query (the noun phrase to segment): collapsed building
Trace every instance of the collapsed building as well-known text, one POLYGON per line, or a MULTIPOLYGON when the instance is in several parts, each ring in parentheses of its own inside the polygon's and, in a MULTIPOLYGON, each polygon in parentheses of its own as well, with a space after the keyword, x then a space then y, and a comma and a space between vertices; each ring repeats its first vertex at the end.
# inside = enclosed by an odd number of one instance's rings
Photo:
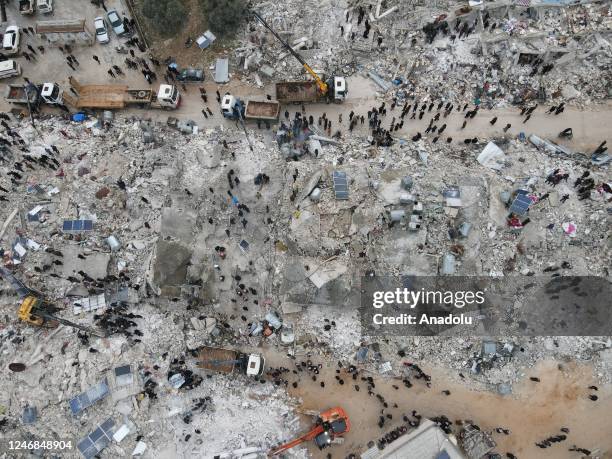
MULTIPOLYGON (((272 366, 295 369, 300 361, 355 368, 375 378, 408 381, 410 361, 438 365, 465 386, 509 396, 528 370, 544 360, 589 362, 602 383, 612 382, 612 342, 608 336, 509 337, 503 336, 407 337, 364 334, 357 307, 363 275, 518 276, 588 275, 609 278, 610 212, 609 156, 577 152, 535 135, 502 135, 463 144, 413 141, 398 133, 388 145, 377 144, 368 133, 328 135, 314 123, 301 132, 288 120, 273 130, 243 132, 223 124, 196 130, 197 122, 181 120, 175 126, 130 115, 101 116, 78 122, 42 115, 34 126, 27 120, 10 120, 28 151, 3 147, 1 154, 0 246, 3 266, 21 283, 2 283, 0 311, 6 319, 0 332, 3 395, 1 429, 17 431, 28 439, 40 436, 74 438, 82 457, 139 455, 225 457, 257 457, 300 431, 299 401, 289 396, 274 370, 260 378, 206 374, 197 367, 197 350, 205 346, 261 351, 272 366), (56 306, 55 315, 106 332, 99 338, 68 326, 45 330, 19 320, 20 295, 36 290, 56 306), (574 183, 588 172, 596 185, 577 200, 574 183), (24 164, 28 174, 8 175, 15 163, 24 164)), ((255 3, 275 29, 321 73, 368 77, 376 86, 378 101, 402 103, 437 99, 498 109, 535 100, 585 106, 610 97, 609 5, 604 2, 533 2, 473 2, 452 12, 449 2, 349 2, 349 16, 363 9, 372 31, 351 38, 355 21, 345 21, 346 10, 313 2, 291 5, 281 13, 273 2, 255 3), (338 40, 339 25, 347 23, 338 40)), ((240 80, 252 85, 302 78, 301 70, 258 23, 251 22, 230 61, 240 80)), ((421 445, 423 450, 458 457, 465 453, 429 420, 400 439, 394 447, 421 445)), ((485 432, 472 428, 462 448, 478 458, 495 447, 485 432)), ((392 457, 393 451, 367 445, 370 438, 356 438, 349 448, 363 457, 392 457)), ((514 297, 511 307, 519 311, 529 294, 514 297)))

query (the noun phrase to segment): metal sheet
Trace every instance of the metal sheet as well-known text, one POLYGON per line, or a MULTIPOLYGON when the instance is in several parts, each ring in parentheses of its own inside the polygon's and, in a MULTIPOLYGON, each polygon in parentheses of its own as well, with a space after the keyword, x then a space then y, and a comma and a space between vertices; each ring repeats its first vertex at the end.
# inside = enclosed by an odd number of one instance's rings
POLYGON ((226 58, 221 58, 216 60, 214 79, 215 82, 220 84, 229 82, 229 60, 226 58))

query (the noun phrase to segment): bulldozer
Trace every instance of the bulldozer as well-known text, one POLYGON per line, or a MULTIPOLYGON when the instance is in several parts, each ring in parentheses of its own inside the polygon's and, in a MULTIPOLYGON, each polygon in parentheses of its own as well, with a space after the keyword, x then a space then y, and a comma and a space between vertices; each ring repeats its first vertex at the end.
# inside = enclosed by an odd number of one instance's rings
POLYGON ((22 300, 18 310, 18 318, 27 323, 36 326, 46 328, 56 328, 61 324, 76 328, 99 337, 107 337, 106 333, 101 330, 76 323, 53 315, 60 310, 45 299, 41 293, 27 287, 20 281, 7 269, 0 267, 0 277, 4 277, 11 285, 20 296, 22 300))
POLYGON ((331 445, 332 441, 337 437, 341 437, 350 431, 350 424, 348 416, 342 407, 334 407, 319 414, 316 419, 315 426, 308 432, 297 438, 270 450, 267 456, 273 457, 278 455, 287 450, 305 442, 314 440, 315 444, 319 449, 323 449, 331 445))

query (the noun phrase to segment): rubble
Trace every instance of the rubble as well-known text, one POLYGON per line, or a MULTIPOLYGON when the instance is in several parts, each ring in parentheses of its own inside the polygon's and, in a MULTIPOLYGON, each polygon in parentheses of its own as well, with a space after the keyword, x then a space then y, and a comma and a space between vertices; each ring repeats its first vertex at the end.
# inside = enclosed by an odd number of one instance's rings
MULTIPOLYGON (((556 362, 562 379, 576 364, 591 367, 598 385, 612 385, 612 345, 608 336, 426 336, 372 335, 365 333, 359 308, 363 278, 386 275, 403 280, 412 276, 513 278, 520 277, 595 276, 609 280, 610 157, 603 142, 595 151, 573 147, 571 130, 555 138, 542 134, 525 119, 519 133, 502 128, 452 140, 464 130, 446 118, 491 110, 501 118, 483 122, 487 128, 509 113, 548 105, 605 111, 610 92, 610 6, 604 2, 510 4, 495 2, 392 2, 354 0, 321 4, 290 0, 283 6, 265 0, 252 5, 319 74, 350 76, 345 111, 321 97, 282 107, 279 122, 251 125, 202 110, 181 113, 163 119, 149 111, 101 111, 63 117, 42 112, 35 119, 7 117, 0 159, 0 269, 0 314, 7 318, 0 329, 0 378, 0 430, 30 437, 73 438, 82 457, 182 457, 261 458, 311 425, 298 415, 327 403, 361 404, 338 389, 346 384, 382 403, 371 409, 337 448, 347 455, 366 450, 381 454, 365 425, 371 413, 398 424, 409 405, 388 406, 411 397, 383 400, 384 385, 422 386, 416 394, 433 407, 427 416, 448 434, 453 422, 435 410, 447 409, 431 392, 451 396, 450 384, 509 400, 521 393, 525 380, 544 362, 556 362), (416 121, 417 108, 440 127, 422 134, 393 128, 403 105, 416 121), (52 313, 40 318, 23 307, 28 297, 45 298, 52 313), (198 363, 205 348, 225 356, 198 363), (442 370, 444 377, 432 377, 419 367, 442 370), (261 356, 261 372, 251 366, 253 356, 261 356)), ((276 82, 305 81, 305 71, 260 23, 251 19, 211 67, 214 82, 263 96, 276 82)), ((464 439, 475 458, 495 449, 491 435, 466 420, 481 415, 466 404, 464 439)), ((208 31, 195 42, 209 54, 223 41, 208 31)), ((292 450, 290 458, 318 457, 313 444, 292 450)), ((508 300, 508 310, 520 310, 530 294, 528 290, 508 300)), ((183 88, 184 103, 215 96, 183 88)), ((408 432, 394 424, 391 437, 408 432)))

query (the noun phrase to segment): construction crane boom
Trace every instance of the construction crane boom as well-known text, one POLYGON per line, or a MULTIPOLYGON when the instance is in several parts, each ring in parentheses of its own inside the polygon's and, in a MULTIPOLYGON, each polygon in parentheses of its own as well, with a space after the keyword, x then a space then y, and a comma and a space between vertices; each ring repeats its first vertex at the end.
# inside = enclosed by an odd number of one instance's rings
POLYGON ((350 422, 347 413, 340 407, 336 407, 323 412, 318 416, 315 424, 312 429, 303 435, 273 449, 268 452, 268 457, 276 456, 287 450, 305 442, 314 440, 316 445, 321 449, 329 446, 336 437, 341 437, 350 431, 350 422))
POLYGON ((318 425, 310 431, 300 437, 297 438, 276 448, 269 452, 269 456, 276 456, 287 450, 299 445, 305 442, 313 440, 316 436, 323 432, 324 430, 322 426, 318 425))
POLYGON ((107 337, 107 334, 103 331, 95 328, 82 325, 50 314, 38 313, 41 316, 46 319, 57 322, 70 327, 79 329, 87 333, 103 338, 107 337))
POLYGON ((271 27, 257 12, 253 11, 253 15, 260 21, 265 28, 269 30, 290 53, 301 63, 304 68, 315 80, 319 89, 322 94, 327 94, 328 90, 328 85, 320 77, 292 47, 281 37, 274 31, 271 27))
POLYGON ((22 300, 21 304, 18 311, 18 318, 23 321, 30 324, 43 327, 56 326, 60 323, 86 332, 102 338, 107 336, 105 332, 92 327, 85 326, 56 316, 47 311, 50 309, 56 310, 52 305, 43 299, 42 294, 26 286, 23 282, 18 279, 6 268, 0 266, 0 277, 3 277, 13 288, 22 300))

